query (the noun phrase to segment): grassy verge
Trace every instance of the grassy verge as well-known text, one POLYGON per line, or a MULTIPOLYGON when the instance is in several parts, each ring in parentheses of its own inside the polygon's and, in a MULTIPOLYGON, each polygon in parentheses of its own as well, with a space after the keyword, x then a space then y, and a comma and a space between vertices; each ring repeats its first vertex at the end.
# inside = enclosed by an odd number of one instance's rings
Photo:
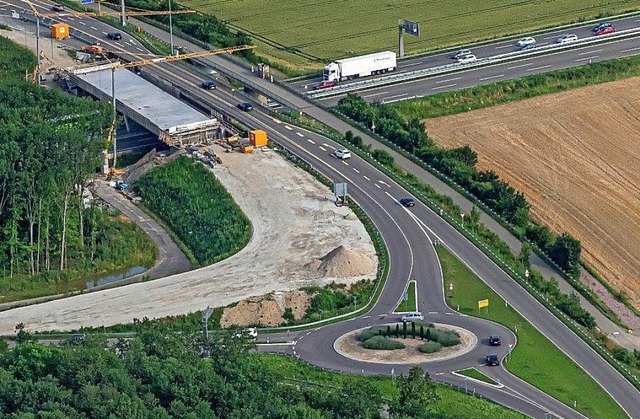
MULTIPOLYGON (((328 371, 305 364, 289 357, 271 354, 257 354, 258 359, 261 366, 265 368, 282 381, 289 384, 340 388, 349 383, 358 383, 367 382, 379 390, 385 399, 389 400, 398 399, 398 392, 394 380, 390 377, 355 376, 328 371)), ((433 404, 433 410, 437 412, 446 412, 446 417, 472 417, 480 419, 501 418, 523 418, 524 416, 517 412, 503 407, 485 399, 480 398, 440 384, 437 390, 440 399, 433 404)))
POLYGON ((440 258, 446 283, 453 283, 454 291, 447 296, 447 302, 453 307, 459 307, 461 313, 488 319, 502 324, 511 329, 517 336, 518 342, 506 364, 507 369, 524 380, 568 405, 572 405, 574 400, 577 401, 577 410, 588 417, 625 417, 624 413, 609 395, 577 365, 565 355, 513 309, 474 274, 470 271, 455 257, 441 246, 437 246, 437 252, 440 258), (477 301, 489 298, 490 305, 488 310, 477 311, 477 301), (544 359, 546 362, 530 362, 537 359, 544 359))
POLYGON ((457 371, 458 374, 463 375, 467 377, 473 378, 480 381, 495 385, 497 384, 494 380, 489 377, 485 375, 481 372, 474 368, 468 368, 470 369, 460 370, 462 371, 457 371))
POLYGON ((410 281, 407 288, 406 295, 406 299, 402 301, 399 305, 396 310, 398 312, 408 312, 417 311, 416 294, 416 285, 415 281, 410 281))

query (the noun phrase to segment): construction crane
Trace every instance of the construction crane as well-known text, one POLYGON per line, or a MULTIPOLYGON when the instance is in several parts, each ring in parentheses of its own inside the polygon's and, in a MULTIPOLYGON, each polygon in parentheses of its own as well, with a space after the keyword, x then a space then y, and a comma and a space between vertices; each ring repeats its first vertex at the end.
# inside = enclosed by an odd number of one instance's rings
POLYGON ((116 133, 115 129, 116 115, 115 80, 115 70, 119 68, 131 68, 148 65, 161 64, 167 62, 171 62, 200 57, 232 53, 240 51, 253 49, 257 47, 253 45, 242 45, 238 46, 206 51, 202 51, 184 54, 166 56, 129 62, 112 62, 106 55, 106 51, 101 53, 109 63, 108 66, 112 71, 111 85, 112 89, 111 95, 112 109, 113 114, 112 123, 109 132, 109 138, 113 143, 113 163, 112 167, 116 168, 116 133))
POLYGON ((183 14, 196 13, 196 10, 182 10, 172 11, 170 5, 168 11, 147 11, 139 9, 134 11, 128 12, 124 11, 124 6, 122 13, 108 13, 102 10, 101 5, 101 1, 98 1, 98 12, 84 12, 72 11, 61 13, 43 13, 39 12, 30 0, 23 0, 28 4, 36 19, 36 44, 37 66, 34 75, 34 80, 39 83, 40 73, 40 50, 39 46, 40 32, 40 18, 58 18, 62 16, 79 17, 115 16, 121 16, 122 22, 125 22, 125 16, 141 16, 164 15, 169 15, 170 22, 171 42, 171 51, 173 51, 173 33, 171 21, 171 16, 175 14, 183 14))

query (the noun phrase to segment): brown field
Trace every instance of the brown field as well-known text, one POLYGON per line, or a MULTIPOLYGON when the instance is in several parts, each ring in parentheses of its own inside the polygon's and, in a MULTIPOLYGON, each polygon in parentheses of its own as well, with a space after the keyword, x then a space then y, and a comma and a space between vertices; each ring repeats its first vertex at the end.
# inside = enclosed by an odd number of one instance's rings
POLYGON ((551 228, 556 233, 566 231, 581 241, 583 259, 592 266, 615 288, 625 292, 636 308, 640 308, 640 78, 625 80, 579 89, 452 116, 431 119, 426 121, 429 134, 438 144, 450 147, 469 145, 478 153, 480 168, 493 170, 518 190, 523 192, 530 203, 533 217, 551 228))

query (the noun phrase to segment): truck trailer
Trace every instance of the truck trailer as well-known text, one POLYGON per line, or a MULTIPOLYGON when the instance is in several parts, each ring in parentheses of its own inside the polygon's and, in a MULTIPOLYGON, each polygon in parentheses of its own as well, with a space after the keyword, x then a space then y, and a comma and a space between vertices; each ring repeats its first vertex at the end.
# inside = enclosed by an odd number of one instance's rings
POLYGON ((346 59, 338 60, 327 65, 323 71, 323 81, 330 81, 335 82, 384 73, 395 70, 397 66, 395 53, 390 51, 375 53, 346 59))

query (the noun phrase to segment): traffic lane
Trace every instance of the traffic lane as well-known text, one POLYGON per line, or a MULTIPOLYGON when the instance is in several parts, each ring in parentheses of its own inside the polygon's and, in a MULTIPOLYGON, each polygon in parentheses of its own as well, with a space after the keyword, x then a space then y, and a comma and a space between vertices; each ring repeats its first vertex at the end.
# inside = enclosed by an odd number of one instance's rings
MULTIPOLYGON (((527 291, 514 281, 484 254, 458 232, 451 227, 444 226, 435 222, 430 222, 426 219, 427 223, 446 246, 475 273, 497 293, 506 302, 516 309, 524 318, 541 332, 556 346, 566 354, 602 386, 606 383, 606 389, 627 412, 631 417, 640 417, 640 406, 636 402, 640 396, 640 392, 608 363, 540 303, 529 295, 527 291)), ((423 216, 434 220, 438 216, 432 212, 423 216)), ((528 342, 519 342, 524 345, 528 342)))
MULTIPOLYGON (((429 78, 416 80, 364 90, 355 92, 369 102, 387 102, 407 99, 417 97, 434 95, 443 92, 453 91, 531 75, 603 61, 611 59, 636 55, 640 53, 640 38, 628 38, 613 42, 567 50, 551 54, 514 60, 509 62, 444 74, 429 78)), ((326 106, 334 106, 347 94, 317 99, 326 106)))

